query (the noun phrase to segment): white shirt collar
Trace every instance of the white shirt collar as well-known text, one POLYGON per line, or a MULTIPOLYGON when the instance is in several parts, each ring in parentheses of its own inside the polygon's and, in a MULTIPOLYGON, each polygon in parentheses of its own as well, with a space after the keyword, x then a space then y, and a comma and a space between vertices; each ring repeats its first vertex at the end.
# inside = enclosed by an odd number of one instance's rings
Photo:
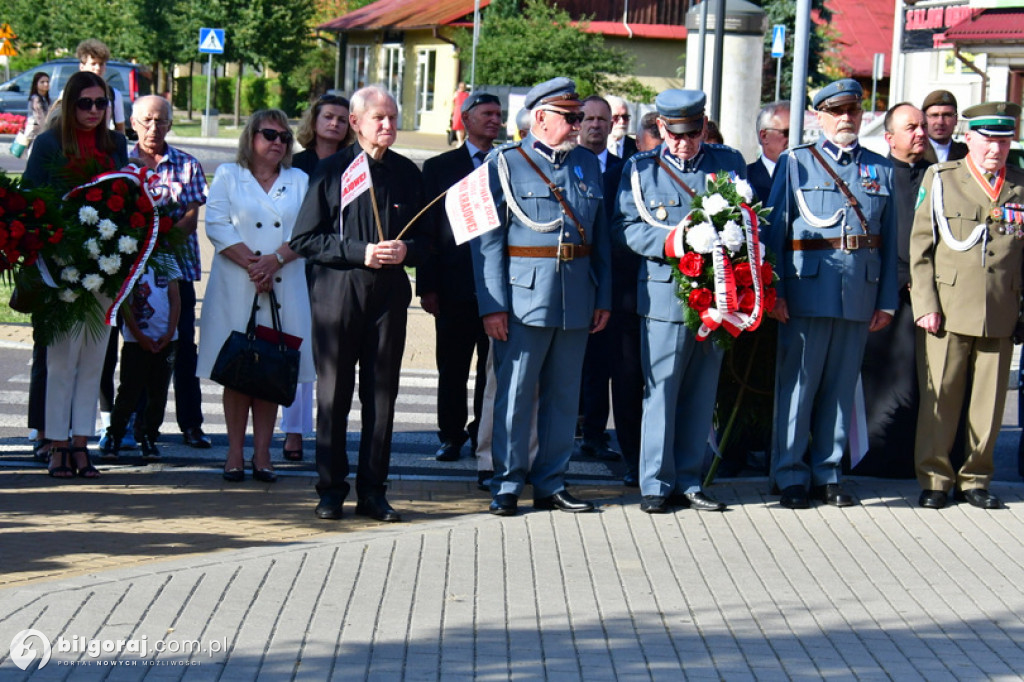
POLYGON ((767 157, 762 154, 760 157, 760 160, 767 170, 770 177, 773 177, 775 170, 777 166, 777 162, 771 160, 767 157))
POLYGON ((944 144, 929 138, 929 140, 936 154, 936 157, 939 162, 947 162, 950 151, 952 140, 944 144))

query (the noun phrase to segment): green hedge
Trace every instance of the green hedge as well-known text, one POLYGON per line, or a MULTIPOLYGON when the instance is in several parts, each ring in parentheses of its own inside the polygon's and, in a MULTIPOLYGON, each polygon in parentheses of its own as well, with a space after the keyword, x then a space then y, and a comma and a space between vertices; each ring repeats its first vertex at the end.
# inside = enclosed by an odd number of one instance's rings
MULTIPOLYGON (((243 76, 242 82, 241 115, 247 115, 256 110, 281 106, 281 87, 276 79, 269 79, 257 76, 243 76)), ((224 115, 234 112, 234 98, 236 79, 232 77, 218 77, 215 84, 214 106, 224 115)), ((204 111, 206 103, 207 77, 203 75, 192 76, 192 106, 194 111, 204 111)), ((173 102, 177 109, 186 109, 188 105, 188 97, 189 77, 180 77, 175 79, 173 102)))

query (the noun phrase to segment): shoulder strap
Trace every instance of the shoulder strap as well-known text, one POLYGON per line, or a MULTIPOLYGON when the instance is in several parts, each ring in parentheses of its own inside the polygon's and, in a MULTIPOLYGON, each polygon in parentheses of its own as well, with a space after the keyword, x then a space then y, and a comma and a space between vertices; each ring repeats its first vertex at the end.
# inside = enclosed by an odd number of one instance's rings
POLYGON ((564 199, 558 187, 551 181, 528 155, 520 145, 517 149, 530 166, 545 183, 551 191, 559 203, 565 213, 575 224, 581 239, 582 244, 587 244, 584 228, 580 222, 576 217, 571 207, 564 199))
POLYGON ((847 199, 860 221, 863 234, 868 234, 868 222, 860 207, 858 200, 854 196, 845 182, 840 178, 831 165, 827 163, 815 145, 807 147, 810 152, 824 169, 832 178, 835 182, 837 186, 847 199))
POLYGON ((692 200, 696 195, 696 191, 688 185, 670 169, 670 167, 658 156, 654 157, 656 161, 663 170, 689 195, 692 200))

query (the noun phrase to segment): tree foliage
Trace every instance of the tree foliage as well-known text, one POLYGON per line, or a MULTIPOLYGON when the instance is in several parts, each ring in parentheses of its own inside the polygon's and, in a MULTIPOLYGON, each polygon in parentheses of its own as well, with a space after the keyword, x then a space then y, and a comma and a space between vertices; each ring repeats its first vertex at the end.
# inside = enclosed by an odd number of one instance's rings
MULTIPOLYGON (((491 4, 484 16, 476 54, 476 78, 478 82, 516 86, 529 86, 559 76, 567 76, 574 79, 582 96, 600 92, 628 92, 633 98, 652 99, 654 93, 629 76, 635 64, 634 56, 622 50, 605 46, 603 36, 585 32, 587 20, 574 24, 566 11, 549 5, 543 0, 526 0, 520 12, 514 11, 516 3, 512 0, 501 0, 491 4)), ((460 30, 454 40, 464 55, 470 55, 472 48, 472 31, 460 30)))
MULTIPOLYGON (((835 57, 836 37, 830 26, 832 12, 826 5, 824 0, 811 0, 812 14, 816 14, 822 23, 813 24, 809 42, 808 86, 820 87, 840 76, 838 62, 835 57)), ((768 26, 779 24, 785 25, 787 38, 786 52, 782 60, 781 97, 786 100, 791 92, 793 68, 793 39, 796 27, 796 3, 792 0, 763 0, 762 8, 767 15, 768 26)), ((770 57, 772 33, 769 29, 765 37, 765 54, 762 85, 762 101, 768 102, 774 100, 777 60, 770 57)))

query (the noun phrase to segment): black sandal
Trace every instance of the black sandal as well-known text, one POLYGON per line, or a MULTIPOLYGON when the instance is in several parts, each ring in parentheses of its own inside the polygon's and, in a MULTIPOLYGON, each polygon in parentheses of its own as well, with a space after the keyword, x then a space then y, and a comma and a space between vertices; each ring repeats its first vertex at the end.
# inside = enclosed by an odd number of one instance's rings
POLYGON ((100 477, 100 472, 91 463, 87 448, 83 446, 69 448, 72 456, 78 452, 84 453, 85 457, 85 465, 77 470, 77 476, 88 479, 95 479, 100 477))
POLYGON ((51 449, 51 453, 58 453, 60 464, 51 468, 48 466, 48 475, 53 478, 58 479, 66 479, 75 478, 76 472, 71 463, 70 449, 64 447, 59 447, 51 449))
POLYGON ((283 456, 285 460, 296 462, 299 462, 303 460, 303 451, 301 448, 296 450, 291 450, 286 447, 283 447, 283 456))

